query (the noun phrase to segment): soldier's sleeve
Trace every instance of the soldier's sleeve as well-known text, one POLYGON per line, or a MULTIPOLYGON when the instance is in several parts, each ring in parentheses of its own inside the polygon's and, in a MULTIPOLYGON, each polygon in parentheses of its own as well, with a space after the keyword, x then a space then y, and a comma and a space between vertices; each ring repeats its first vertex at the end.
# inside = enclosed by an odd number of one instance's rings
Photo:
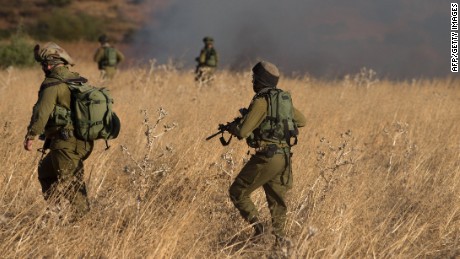
POLYGON ((125 57, 123 53, 117 49, 116 48, 117 59, 117 63, 120 63, 124 61, 125 59, 125 57))
POLYGON ((102 58, 104 53, 103 52, 103 48, 98 48, 93 58, 94 62, 95 62, 99 63, 102 58))
POLYGON ((304 127, 306 124, 306 119, 304 115, 297 109, 294 106, 294 115, 293 113, 294 119, 293 117, 295 124, 296 122, 297 127, 304 127))
POLYGON ((206 60, 206 52, 203 48, 200 53, 199 59, 199 63, 200 65, 205 64, 206 60))
POLYGON ((239 137, 244 138, 249 137, 252 132, 260 125, 265 118, 267 114, 267 105, 268 107, 267 101, 263 98, 256 98, 251 104, 248 109, 248 113, 243 119, 241 123, 237 128, 237 133, 239 137))
POLYGON ((34 139, 38 135, 43 133, 49 118, 55 107, 57 98, 57 87, 49 87, 44 89, 40 92, 39 97, 36 103, 33 108, 33 111, 30 123, 27 129, 28 129, 26 137, 28 139, 34 139))

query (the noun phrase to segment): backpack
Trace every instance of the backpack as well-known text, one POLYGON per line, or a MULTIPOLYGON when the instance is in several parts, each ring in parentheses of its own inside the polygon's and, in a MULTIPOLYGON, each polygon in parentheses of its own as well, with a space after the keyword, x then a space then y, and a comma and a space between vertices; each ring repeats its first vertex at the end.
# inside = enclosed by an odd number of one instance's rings
POLYGON ((213 48, 209 50, 206 50, 206 55, 205 64, 208 66, 212 67, 216 67, 217 65, 217 54, 214 48, 213 48))
POLYGON ((119 118, 112 109, 113 99, 108 89, 104 88, 97 88, 87 84, 86 85, 87 79, 80 77, 81 78, 68 79, 64 80, 57 78, 60 81, 56 82, 48 83, 46 87, 62 83, 66 83, 71 92, 71 109, 70 114, 71 122, 67 122, 73 124, 75 137, 81 140, 87 141, 91 141, 99 139, 104 139, 108 148, 107 139, 116 139, 120 131, 121 125, 119 118))
POLYGON ((117 53, 115 49, 111 47, 105 47, 104 50, 104 62, 103 62, 105 66, 116 66, 117 64, 117 53))
POLYGON ((287 144, 289 146, 293 146, 297 144, 298 129, 296 124, 293 119, 294 113, 292 101, 290 93, 276 88, 268 88, 267 90, 263 90, 254 97, 254 98, 264 97, 267 101, 268 105, 267 116, 260 125, 254 132, 253 140, 250 140, 252 144, 257 146, 259 141, 262 140, 271 142, 287 144), (292 138, 295 141, 292 143, 292 138))

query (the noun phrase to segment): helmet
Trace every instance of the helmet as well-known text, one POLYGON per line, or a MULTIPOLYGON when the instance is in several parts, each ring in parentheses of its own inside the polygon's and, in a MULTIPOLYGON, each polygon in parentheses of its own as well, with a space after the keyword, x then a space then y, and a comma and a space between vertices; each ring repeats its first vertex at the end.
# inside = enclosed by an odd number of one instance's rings
POLYGON ((34 56, 36 61, 41 63, 43 62, 51 64, 63 64, 67 65, 68 64, 73 66, 74 65, 74 61, 66 51, 54 42, 47 42, 41 49, 39 44, 37 44, 34 48, 34 56))
POLYGON ((269 62, 265 61, 259 61, 252 69, 253 74, 254 78, 254 81, 259 83, 264 86, 269 87, 276 87, 277 84, 279 79, 280 75, 278 68, 273 64, 269 62))
POLYGON ((213 43, 214 41, 214 39, 210 37, 205 37, 204 39, 203 37, 203 42, 206 43, 213 43))
POLYGON ((104 35, 99 36, 98 41, 101 43, 107 43, 109 40, 107 36, 108 35, 102 34, 104 35))

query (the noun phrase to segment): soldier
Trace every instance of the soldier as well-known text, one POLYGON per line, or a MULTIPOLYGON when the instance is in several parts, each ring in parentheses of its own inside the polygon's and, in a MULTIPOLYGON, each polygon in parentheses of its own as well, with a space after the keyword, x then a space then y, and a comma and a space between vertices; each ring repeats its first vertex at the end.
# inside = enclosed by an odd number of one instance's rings
POLYGON ((97 50, 94 56, 94 61, 98 64, 98 68, 101 72, 101 77, 104 79, 112 79, 115 75, 118 64, 124 60, 124 55, 117 49, 111 46, 109 43, 108 37, 105 35, 101 35, 99 38, 100 46, 97 50))
POLYGON ((287 207, 285 197, 286 191, 292 187, 291 156, 290 148, 297 142, 298 127, 303 127, 306 121, 304 115, 294 107, 289 93, 277 88, 279 72, 276 66, 266 61, 262 61, 253 66, 253 89, 256 93, 252 100, 247 113, 240 122, 231 124, 228 131, 240 139, 245 138, 249 146, 255 148, 255 153, 240 172, 229 189, 230 198, 244 219, 254 226, 255 236, 261 235, 264 231, 264 227, 258 217, 258 211, 249 196, 259 187, 263 187, 267 200, 272 219, 272 226, 277 244, 290 244, 289 240, 285 237, 284 224, 285 226, 287 207))
POLYGON ((198 62, 195 73, 196 75, 195 80, 199 82, 207 82, 213 79, 213 76, 218 63, 218 55, 216 51, 213 46, 214 42, 213 38, 209 37, 204 37, 203 41, 205 45, 203 49, 200 52, 200 56, 196 58, 197 63, 198 62))
POLYGON ((51 150, 40 162, 38 168, 38 177, 45 200, 49 202, 50 208, 58 207, 60 198, 64 197, 71 203, 75 220, 90 210, 85 184, 83 180, 83 161, 90 156, 93 146, 93 141, 87 142, 77 139, 74 135, 70 116, 71 106, 71 93, 69 87, 62 81, 69 80, 76 82, 84 82, 88 81, 77 73, 69 71, 68 65, 74 65, 73 60, 64 49, 52 42, 48 42, 42 48, 37 44, 34 49, 36 61, 41 63, 42 69, 45 74, 45 79, 41 85, 38 95, 38 100, 34 106, 31 119, 24 142, 24 148, 28 151, 32 151, 33 142, 39 136, 46 138, 43 153, 47 148, 51 150))

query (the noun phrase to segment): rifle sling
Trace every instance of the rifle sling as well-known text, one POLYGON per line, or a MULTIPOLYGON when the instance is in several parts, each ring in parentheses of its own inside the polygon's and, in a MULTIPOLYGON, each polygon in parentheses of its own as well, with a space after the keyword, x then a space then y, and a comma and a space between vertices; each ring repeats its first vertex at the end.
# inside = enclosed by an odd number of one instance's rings
POLYGON ((58 81, 46 83, 43 83, 41 86, 41 90, 43 90, 49 87, 61 84, 62 83, 70 83, 68 84, 77 83, 87 83, 88 81, 86 78, 82 77, 66 79, 62 80, 63 79, 52 77, 55 79, 60 80, 58 81))

